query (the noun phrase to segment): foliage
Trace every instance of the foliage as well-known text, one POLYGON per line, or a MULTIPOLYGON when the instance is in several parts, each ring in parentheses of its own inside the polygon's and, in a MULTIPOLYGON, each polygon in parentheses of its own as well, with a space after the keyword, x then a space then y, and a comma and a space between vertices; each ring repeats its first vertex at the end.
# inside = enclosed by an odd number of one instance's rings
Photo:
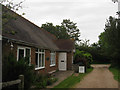
POLYGON ((36 75, 35 80, 34 78, 34 83, 33 83, 35 86, 35 88, 46 88, 47 82, 46 83, 47 79, 47 76, 44 76, 40 74, 41 75, 36 75))
POLYGON ((117 67, 110 67, 109 70, 113 73, 114 77, 114 79, 120 82, 120 69, 117 67))
POLYGON ((35 87, 36 88, 41 89, 42 88, 46 88, 46 86, 51 85, 58 80, 56 79, 58 78, 54 78, 48 75, 37 74, 35 78, 34 77, 34 82, 33 83, 35 87))
POLYGON ((77 49, 74 55, 74 57, 75 59, 79 57, 79 58, 83 58, 84 57, 83 53, 84 55, 84 51, 80 51, 77 49))
MULTIPOLYGON (((21 4, 25 1, 22 1, 16 4, 15 3, 13 0, 1 0, 0 3, 1 6, 2 4, 2 24, 3 26, 7 24, 10 20, 16 20, 17 19, 15 15, 12 15, 8 12, 11 10, 13 10, 15 12, 19 10, 19 8, 22 8, 22 5, 21 4)), ((25 15, 25 13, 21 14, 24 15, 25 15)))
POLYGON ((80 82, 83 78, 83 77, 89 73, 93 70, 93 68, 89 68, 88 70, 87 68, 87 72, 83 74, 78 74, 80 75, 76 76, 73 74, 67 78, 63 81, 53 88, 53 89, 56 88, 71 88, 76 84, 80 82))
POLYGON ((51 85, 58 80, 56 79, 58 78, 54 78, 52 77, 53 78, 48 78, 47 81, 47 85, 51 85))
POLYGON ((57 25, 55 26, 51 23, 42 24, 41 28, 42 28, 53 34, 59 39, 70 39, 70 38, 75 40, 76 41, 81 41, 79 40, 80 32, 80 31, 77 27, 75 22, 74 24, 71 20, 70 22, 70 19, 64 19, 62 23, 60 24, 62 25, 57 25))
POLYGON ((64 19, 62 23, 61 22, 62 25, 60 26, 63 26, 66 30, 68 34, 70 37, 71 38, 75 40, 76 41, 80 41, 79 36, 80 38, 80 31, 77 27, 76 24, 78 24, 71 21, 69 20, 71 19, 64 19))
POLYGON ((2 81, 4 82, 18 79, 18 76, 22 74, 23 76, 24 74, 24 81, 25 89, 29 89, 31 85, 34 78, 32 77, 34 77, 34 73, 33 69, 34 67, 32 65, 30 66, 27 64, 25 59, 20 59, 22 60, 17 61, 12 53, 10 53, 8 57, 3 58, 3 62, 2 73, 3 74, 2 77, 3 75, 2 79, 3 77, 2 81))
MULTIPOLYGON (((80 42, 80 45, 76 45, 76 49, 81 50, 79 51, 84 51, 90 53, 92 55, 93 61, 92 63, 110 63, 109 58, 109 56, 105 55, 103 51, 101 49, 100 45, 98 43, 94 43, 90 45, 89 45, 85 42, 81 44, 80 42)), ((88 40, 87 39, 87 41, 88 41, 88 40)))
MULTIPOLYGON (((90 65, 92 62, 93 61, 92 56, 90 53, 84 51, 80 51, 77 49, 74 55, 74 63, 79 63, 81 60, 85 60, 86 66, 89 67, 90 67, 90 65)), ((84 62, 85 61, 83 61, 83 62, 84 62)))
MULTIPOLYGON (((13 54, 11 53, 10 52, 9 56, 4 58, 3 61, 3 63, 2 72, 3 70, 2 75, 3 73, 2 77, 3 75, 2 79, 3 78, 2 80, 3 82, 10 81, 18 79, 18 76, 22 74, 23 76, 24 74, 24 79, 25 89, 28 89, 33 85, 31 84, 35 85, 35 88, 46 88, 47 85, 50 85, 57 81, 57 79, 52 77, 48 75, 46 75, 38 74, 34 72, 34 68, 32 64, 31 67, 28 63, 28 61, 27 57, 25 58, 20 59, 22 60, 17 61, 13 54)), ((18 88, 16 87, 14 86, 14 88, 18 88)))
POLYGON ((46 30, 54 35, 59 39, 69 39, 70 38, 65 29, 65 28, 58 25, 55 26, 51 23, 45 23, 47 24, 42 24, 41 28, 45 29, 46 30))
MULTIPOLYGON (((83 38, 80 42, 80 46, 87 47, 91 46, 90 45, 89 41, 91 41, 86 39, 84 41, 83 38)), ((78 45, 79 45, 79 44, 78 43, 78 45)))
POLYGON ((18 2, 20 3, 15 4, 13 0, 1 0, 0 3, 3 4, 8 8, 12 10, 16 11, 20 8, 22 8, 21 4, 25 1, 18 2))
POLYGON ((105 55, 110 57, 112 61, 112 65, 115 66, 120 64, 120 55, 119 57, 120 53, 120 20, 117 20, 117 19, 110 16, 105 25, 105 27, 104 32, 100 34, 99 39, 99 44, 101 48, 101 50, 103 53, 105 55))

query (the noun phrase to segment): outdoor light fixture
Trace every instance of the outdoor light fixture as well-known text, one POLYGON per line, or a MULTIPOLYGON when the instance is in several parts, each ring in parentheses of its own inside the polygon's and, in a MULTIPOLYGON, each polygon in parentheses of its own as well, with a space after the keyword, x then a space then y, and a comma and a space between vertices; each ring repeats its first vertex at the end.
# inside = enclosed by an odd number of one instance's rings
POLYGON ((75 49, 73 49, 73 53, 75 53, 75 49))
POLYGON ((13 46, 14 48, 12 41, 10 46, 11 48, 11 50, 13 50, 13 46))
POLYGON ((10 42, 8 38, 7 42, 9 43, 10 42))

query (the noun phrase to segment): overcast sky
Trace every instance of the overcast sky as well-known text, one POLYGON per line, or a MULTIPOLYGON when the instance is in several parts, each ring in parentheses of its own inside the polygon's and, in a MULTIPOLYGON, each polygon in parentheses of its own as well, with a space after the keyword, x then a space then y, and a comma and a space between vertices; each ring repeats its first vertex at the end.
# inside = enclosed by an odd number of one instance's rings
MULTIPOLYGON (((55 25, 60 25, 63 19, 69 19, 75 23, 77 23, 77 25, 80 30, 81 34, 80 39, 89 39, 90 41, 90 43, 96 42, 98 41, 98 37, 100 34, 100 33, 104 31, 104 28, 106 20, 107 19, 111 16, 117 17, 116 14, 118 8, 117 3, 113 3, 112 0, 25 0, 25 1, 22 5, 23 9, 19 10, 19 14, 20 13, 24 12, 26 14, 23 16, 32 22, 39 26, 41 26, 41 24, 45 24, 47 22, 51 22, 55 25)), ((16 0, 17 2, 22 0, 16 0)))

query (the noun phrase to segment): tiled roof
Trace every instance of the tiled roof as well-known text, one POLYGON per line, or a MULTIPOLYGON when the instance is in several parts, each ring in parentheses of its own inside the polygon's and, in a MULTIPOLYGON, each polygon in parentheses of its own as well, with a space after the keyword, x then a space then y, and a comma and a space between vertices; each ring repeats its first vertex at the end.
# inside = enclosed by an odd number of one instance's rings
POLYGON ((52 41, 55 40, 55 37, 49 33, 42 29, 36 25, 32 23, 26 19, 12 11, 10 11, 8 12, 12 15, 15 15, 16 20, 14 19, 10 20, 7 24, 3 26, 3 34, 2 32, 3 37, 7 37, 7 38, 16 40, 17 41, 21 41, 21 42, 23 41, 25 43, 29 43, 33 45, 33 46, 37 46, 45 49, 56 50, 58 50, 58 48, 54 42, 52 41), (10 33, 12 32, 16 33, 14 35, 10 33))
POLYGON ((13 19, 8 22, 8 23, 3 26, 3 30, 2 34, 3 38, 5 38, 10 39, 15 41, 20 42, 23 44, 31 45, 39 48, 47 49, 57 51, 72 51, 74 48, 74 41, 69 39, 58 39, 52 34, 43 29, 42 29, 33 23, 21 16, 10 10, 9 11, 8 13, 14 16, 15 16, 16 19, 13 19))
POLYGON ((56 45, 59 47, 59 51, 71 51, 75 48, 74 41, 69 39, 59 39, 55 41, 56 45))

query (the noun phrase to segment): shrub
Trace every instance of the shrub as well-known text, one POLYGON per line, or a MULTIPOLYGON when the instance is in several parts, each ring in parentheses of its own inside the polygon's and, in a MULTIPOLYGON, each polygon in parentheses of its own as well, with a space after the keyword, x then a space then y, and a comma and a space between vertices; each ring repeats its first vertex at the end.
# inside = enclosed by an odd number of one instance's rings
POLYGON ((47 85, 52 85, 55 81, 56 83, 57 79, 52 77, 48 75, 37 74, 34 80, 34 87, 37 88, 41 88, 39 89, 44 88, 46 88, 47 85))
POLYGON ((38 89, 46 88, 46 81, 45 80, 41 82, 36 82, 35 84, 35 88, 40 88, 38 89))
POLYGON ((85 63, 83 64, 85 65, 89 68, 91 63, 93 62, 92 55, 90 53, 83 51, 76 50, 75 54, 74 55, 74 64, 76 64, 81 62, 85 63))
POLYGON ((84 53, 83 55, 86 59, 86 64, 88 68, 90 68, 90 64, 93 62, 92 55, 89 53, 84 53))
POLYGON ((29 66, 26 62, 25 58, 22 59, 18 61, 16 59, 12 53, 11 52, 8 56, 8 57, 3 58, 3 63, 2 72, 3 70, 2 74, 3 74, 2 77, 3 75, 2 80, 4 82, 18 79, 18 76, 22 74, 23 76, 24 74, 24 85, 25 89, 29 89, 33 81, 34 73, 33 67, 34 69, 33 65, 29 66))
POLYGON ((53 83, 57 81, 57 78, 50 77, 52 78, 48 78, 47 81, 47 85, 52 85, 53 83))
POLYGON ((46 80, 47 82, 47 79, 48 76, 47 75, 37 74, 36 74, 35 78, 33 83, 34 83, 35 88, 45 88, 47 84, 46 80))

